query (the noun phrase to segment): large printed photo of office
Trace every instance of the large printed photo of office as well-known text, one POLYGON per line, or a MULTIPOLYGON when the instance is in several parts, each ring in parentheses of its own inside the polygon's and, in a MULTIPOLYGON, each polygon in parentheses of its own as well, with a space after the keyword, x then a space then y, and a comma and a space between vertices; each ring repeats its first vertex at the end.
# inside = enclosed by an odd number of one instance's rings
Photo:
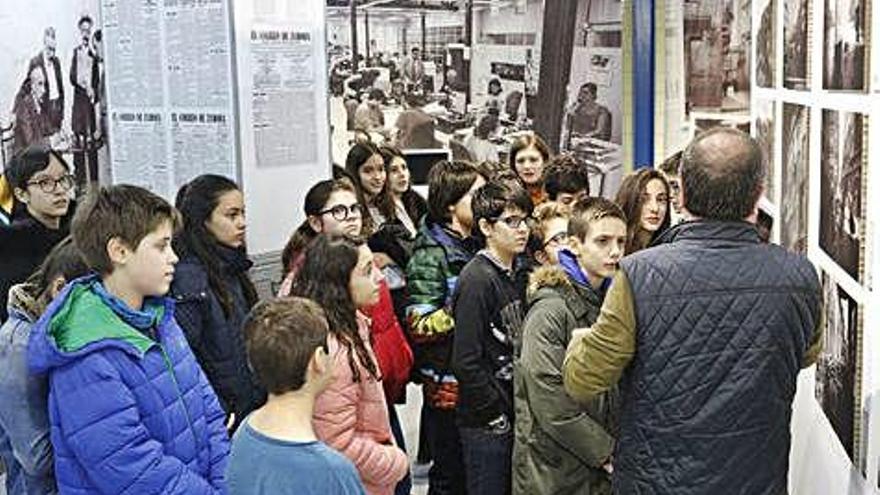
POLYGON ((618 0, 580 0, 568 2, 545 2, 532 0, 488 1, 399 0, 363 2, 327 0, 328 73, 333 163, 343 164, 350 143, 366 139, 400 148, 406 154, 416 185, 424 182, 429 166, 444 158, 464 159, 489 166, 508 166, 508 151, 515 138, 534 132, 544 138, 552 151, 568 152, 588 165, 592 173, 592 190, 611 194, 622 177, 623 91, 623 54, 622 3, 618 0))

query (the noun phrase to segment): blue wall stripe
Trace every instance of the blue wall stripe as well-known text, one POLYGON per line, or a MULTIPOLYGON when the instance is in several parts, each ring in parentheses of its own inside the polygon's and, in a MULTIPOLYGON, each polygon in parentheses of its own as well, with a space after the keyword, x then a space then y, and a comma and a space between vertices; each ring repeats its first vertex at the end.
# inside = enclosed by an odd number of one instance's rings
POLYGON ((633 0, 633 66, 634 168, 654 167, 654 77, 655 73, 654 52, 654 0, 633 0))

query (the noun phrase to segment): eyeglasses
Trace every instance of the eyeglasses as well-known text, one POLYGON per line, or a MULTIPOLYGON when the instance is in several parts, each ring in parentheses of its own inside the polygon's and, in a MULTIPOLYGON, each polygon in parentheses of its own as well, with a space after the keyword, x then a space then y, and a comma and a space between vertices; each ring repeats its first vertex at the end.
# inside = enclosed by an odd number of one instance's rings
POLYGON ((501 222, 508 226, 509 228, 513 229, 517 229, 524 224, 531 227, 532 219, 526 216, 514 215, 506 217, 497 217, 492 220, 495 222, 501 222))
POLYGON ((557 245, 567 242, 569 237, 567 232, 559 232, 553 236, 542 245, 546 248, 546 247, 552 244, 557 245))
POLYGON ((324 210, 320 211, 319 215, 330 213, 335 220, 339 221, 343 221, 347 219, 351 216, 356 217, 363 217, 363 207, 359 204, 356 203, 348 206, 340 204, 324 210))
POLYGON ((75 178, 71 175, 64 175, 56 179, 49 177, 44 177, 38 180, 27 182, 27 185, 36 185, 45 193, 53 193, 59 186, 62 192, 69 191, 75 184, 75 178))

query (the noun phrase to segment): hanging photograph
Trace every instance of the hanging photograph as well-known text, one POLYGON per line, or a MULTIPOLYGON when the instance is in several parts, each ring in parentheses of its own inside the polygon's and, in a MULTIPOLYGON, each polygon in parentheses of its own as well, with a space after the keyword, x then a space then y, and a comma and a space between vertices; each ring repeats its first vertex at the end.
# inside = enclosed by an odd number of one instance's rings
POLYGON ((0 61, 0 142, 0 163, 5 164, 14 153, 34 144, 47 146, 61 153, 73 169, 78 194, 85 193, 87 186, 98 181, 108 163, 106 132, 106 104, 104 77, 104 47, 97 0, 62 1, 63 7, 50 2, 6 1, 0 2, 0 27, 4 33, 0 48, 4 55, 0 61))
POLYGON ((864 147, 864 138, 867 118, 861 114, 823 109, 820 186, 820 214, 819 245, 828 255, 856 281, 863 282, 860 263, 864 255, 863 177, 866 155, 864 147))
POLYGON ((808 245, 807 240, 809 184, 809 108, 801 105, 783 103, 782 149, 781 216, 781 244, 800 253, 806 253, 808 245))
POLYGON ((754 119, 753 134, 761 149, 766 171, 765 188, 765 196, 773 202, 775 195, 775 167, 774 146, 775 124, 775 115, 776 101, 757 99, 753 111, 754 119))
POLYGON ((587 163, 595 175, 622 174, 623 99, 622 13, 620 0, 580 0, 569 2, 545 2, 541 0, 520 0, 516 2, 416 2, 401 0, 353 3, 349 0, 327 0, 327 21, 332 157, 335 164, 344 164, 352 143, 365 140, 400 147, 412 171, 415 184, 420 183, 433 163, 448 158, 508 164, 510 146, 518 139, 535 131, 553 151, 568 150, 587 163), (547 48, 553 49, 548 61, 542 52, 547 48))
POLYGON ((684 2, 684 34, 687 108, 689 112, 706 113, 739 112, 748 116, 750 93, 751 0, 695 0, 684 2))
POLYGON ((782 0, 784 4, 783 29, 783 84, 785 88, 803 90, 809 88, 809 6, 808 0, 782 0))
POLYGON ((756 46, 756 81, 758 86, 762 87, 771 88, 775 86, 776 42, 776 0, 757 0, 757 13, 756 21, 758 25, 755 42, 756 46))
POLYGON ((864 90, 866 82, 866 55, 867 51, 866 20, 866 0, 825 0, 825 11, 824 61, 823 84, 826 89, 835 90, 864 90))
POLYGON ((858 344, 861 337, 861 329, 858 306, 853 298, 825 273, 823 279, 824 307, 824 319, 823 348, 817 362, 815 396, 829 420, 836 434, 851 460, 855 461, 854 455, 859 431, 856 422, 856 414, 860 412, 860 389, 861 363, 858 344))

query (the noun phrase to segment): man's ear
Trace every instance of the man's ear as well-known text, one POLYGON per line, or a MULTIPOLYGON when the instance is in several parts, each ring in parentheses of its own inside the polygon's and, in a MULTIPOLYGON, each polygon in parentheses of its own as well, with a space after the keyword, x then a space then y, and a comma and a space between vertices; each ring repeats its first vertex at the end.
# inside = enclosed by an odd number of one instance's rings
POLYGON ((128 245, 123 240, 118 237, 113 237, 108 241, 106 246, 108 257, 114 265, 122 265, 126 264, 132 252, 128 245))

